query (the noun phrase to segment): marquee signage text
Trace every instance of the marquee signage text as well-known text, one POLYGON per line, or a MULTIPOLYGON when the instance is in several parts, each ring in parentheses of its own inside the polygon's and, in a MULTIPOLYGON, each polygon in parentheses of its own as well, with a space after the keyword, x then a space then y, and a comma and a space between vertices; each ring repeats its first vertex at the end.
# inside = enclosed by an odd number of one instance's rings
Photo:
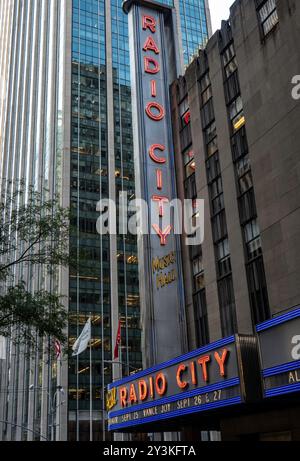
POLYGON ((146 418, 160 418, 162 414, 166 418, 179 410, 192 411, 203 411, 216 405, 222 406, 243 401, 239 375, 239 359, 236 346, 238 340, 233 337, 223 340, 222 347, 216 343, 188 354, 156 367, 154 371, 146 370, 109 386, 109 391, 107 400, 109 415, 109 425, 116 429, 121 425, 138 424, 146 418))

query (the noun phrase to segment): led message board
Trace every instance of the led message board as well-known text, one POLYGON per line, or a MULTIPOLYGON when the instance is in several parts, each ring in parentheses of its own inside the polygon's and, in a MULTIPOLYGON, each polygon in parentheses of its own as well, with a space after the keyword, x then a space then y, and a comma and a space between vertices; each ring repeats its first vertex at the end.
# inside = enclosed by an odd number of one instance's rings
POLYGON ((258 334, 264 392, 264 396, 268 398, 289 393, 300 392, 300 307, 283 315, 258 325, 256 329, 258 334))

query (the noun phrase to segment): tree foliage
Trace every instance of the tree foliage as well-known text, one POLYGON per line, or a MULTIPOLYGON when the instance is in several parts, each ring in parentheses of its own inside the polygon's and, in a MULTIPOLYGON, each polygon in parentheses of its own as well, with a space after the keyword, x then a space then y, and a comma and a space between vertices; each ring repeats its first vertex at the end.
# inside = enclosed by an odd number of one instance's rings
POLYGON ((70 258, 68 245, 69 239, 69 210, 62 207, 58 196, 50 197, 48 191, 39 192, 32 187, 26 188, 23 182, 18 183, 5 183, 5 193, 1 194, 0 214, 0 335, 7 337, 17 343, 30 344, 33 348, 36 343, 36 337, 50 336, 64 342, 66 338, 64 332, 67 321, 67 315, 62 304, 62 299, 58 294, 48 290, 38 282, 37 273, 41 273, 51 278, 59 268, 73 263, 70 258))

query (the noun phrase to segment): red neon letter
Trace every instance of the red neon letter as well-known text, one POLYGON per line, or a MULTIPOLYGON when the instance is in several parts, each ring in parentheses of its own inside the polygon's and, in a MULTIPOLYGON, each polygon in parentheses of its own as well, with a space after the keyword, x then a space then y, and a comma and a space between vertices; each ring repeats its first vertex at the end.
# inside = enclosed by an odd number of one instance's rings
POLYGON ((142 402, 143 401, 147 398, 148 392, 148 390, 147 385, 145 380, 140 380, 138 385, 139 387, 139 398, 142 402))
POLYGON ((152 74, 156 74, 160 72, 160 67, 159 63, 155 59, 151 57, 145 56, 144 59, 144 69, 146 73, 152 74))
POLYGON ((135 389, 134 384, 131 384, 130 388, 129 399, 131 404, 137 402, 137 398, 135 389))
POLYGON ((156 97, 157 95, 157 91, 156 80, 151 80, 151 95, 152 97, 156 97))
POLYGON ((123 408, 125 408, 127 405, 127 391, 126 387, 122 387, 119 392, 120 392, 120 401, 123 408))
POLYGON ((156 31, 156 22, 154 18, 152 16, 144 15, 143 18, 143 30, 147 30, 148 29, 153 33, 157 32, 156 31))
POLYGON ((151 398, 154 398, 154 387, 153 383, 153 379, 152 375, 149 379, 150 395, 151 398))
POLYGON ((161 190, 163 185, 162 174, 162 170, 158 169, 157 168, 156 173, 157 189, 160 190, 161 190))
POLYGON ((164 213, 164 203, 168 203, 169 201, 170 200, 166 197, 162 196, 157 196, 155 195, 151 197, 154 202, 158 202, 159 208, 159 216, 162 217, 163 217, 164 213))
POLYGON ((228 356, 229 351, 226 349, 224 349, 221 357, 219 356, 218 352, 215 352, 214 356, 219 366, 220 370, 220 374, 223 378, 225 375, 225 362, 228 356))
POLYGON ((163 231, 157 226, 159 225, 153 224, 152 226, 155 231, 160 238, 161 242, 161 246, 165 246, 167 242, 166 241, 167 236, 169 235, 172 229, 172 227, 171 225, 167 226, 165 230, 163 231))
POLYGON ((161 53, 154 39, 150 36, 146 39, 146 41, 143 48, 144 51, 153 51, 157 54, 161 53))
POLYGON ((195 385, 197 385, 197 382, 195 368, 195 364, 196 363, 192 362, 190 364, 190 370, 192 379, 192 383, 195 385))
POLYGON ((164 395, 167 389, 167 384, 165 376, 163 373, 159 373, 156 378, 155 381, 155 386, 157 394, 161 396, 164 395))
POLYGON ((163 107, 163 106, 156 102, 149 102, 147 105, 145 110, 148 117, 155 121, 161 121, 165 116, 165 111, 163 107), (152 110, 153 108, 157 110, 158 110, 158 114, 155 115, 152 110))
POLYGON ((177 372, 176 378, 178 387, 181 389, 185 389, 188 385, 189 384, 185 381, 182 381, 181 378, 181 374, 186 370, 186 366, 182 364, 183 365, 179 365, 177 372))
POLYGON ((198 362, 202 367, 202 371, 203 379, 206 383, 208 380, 207 363, 210 362, 210 356, 206 355, 208 356, 204 356, 199 359, 198 358, 198 362))
POLYGON ((166 159, 165 159, 161 157, 157 157, 155 154, 155 150, 159 150, 162 152, 164 152, 166 147, 160 144, 153 144, 149 149, 149 155, 150 157, 155 163, 162 164, 166 163, 166 159))

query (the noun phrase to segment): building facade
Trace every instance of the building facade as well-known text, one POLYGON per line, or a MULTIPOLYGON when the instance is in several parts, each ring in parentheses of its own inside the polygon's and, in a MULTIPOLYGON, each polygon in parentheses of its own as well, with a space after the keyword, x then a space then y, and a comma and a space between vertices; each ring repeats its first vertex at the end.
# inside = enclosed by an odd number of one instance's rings
MULTIPOLYGON (((299 102, 292 97, 293 79, 299 72, 299 51, 296 44, 299 36, 299 6, 295 1, 269 0, 237 0, 232 7, 229 21, 223 22, 221 30, 215 33, 205 48, 187 69, 185 75, 172 84, 172 109, 178 189, 180 198, 205 199, 205 238, 201 247, 183 249, 188 327, 191 350, 236 333, 254 335, 262 329, 256 324, 273 325, 294 314, 300 304, 299 279, 300 212, 299 207, 300 178, 299 173, 299 102)), ((241 440, 248 437, 258 440, 299 440, 299 425, 296 421, 298 407, 291 409, 298 397, 294 394, 289 398, 279 397, 260 408, 258 412, 251 408, 250 415, 218 417, 223 439, 241 440)), ((262 376, 277 375, 277 387, 281 381, 279 370, 262 370, 262 376)), ((281 341, 274 331, 273 348, 280 347, 281 341)), ((293 369, 297 363, 286 365, 293 369)), ((278 395, 284 390, 278 387, 278 395)))
MULTIPOLYGON (((95 229, 98 216, 97 202, 108 198, 118 203, 119 192, 127 192, 129 198, 135 195, 132 143, 131 92, 127 16, 123 13, 121 1, 87 0, 60 0, 20 2, 16 1, 1 3, 1 72, 6 76, 0 113, 1 127, 1 178, 12 180, 25 178, 26 186, 32 184, 40 190, 47 188, 51 194, 60 193, 62 204, 70 207, 72 212, 70 250, 79 263, 77 269, 63 270, 52 280, 42 274, 29 274, 29 289, 48 287, 65 296, 66 307, 69 311, 69 341, 71 346, 79 335, 88 317, 92 319, 93 440, 101 440, 103 436, 105 386, 111 381, 112 374, 128 374, 142 366, 140 339, 140 319, 136 241, 129 235, 100 236, 95 229), (112 364, 112 353, 119 324, 122 332, 122 347, 118 362, 112 364)), ((7 360, 2 362, 0 405, 0 438, 7 440, 55 439, 60 440, 88 440, 90 436, 90 365, 87 351, 77 358, 66 357, 58 364, 44 355, 42 351, 29 361, 19 351, 8 348, 7 360), (57 385, 63 386, 66 395, 57 394, 57 385), (57 403, 53 412, 53 400, 57 403)), ((204 45, 210 33, 208 1, 174 1, 181 67, 187 64, 199 47, 204 45)))

